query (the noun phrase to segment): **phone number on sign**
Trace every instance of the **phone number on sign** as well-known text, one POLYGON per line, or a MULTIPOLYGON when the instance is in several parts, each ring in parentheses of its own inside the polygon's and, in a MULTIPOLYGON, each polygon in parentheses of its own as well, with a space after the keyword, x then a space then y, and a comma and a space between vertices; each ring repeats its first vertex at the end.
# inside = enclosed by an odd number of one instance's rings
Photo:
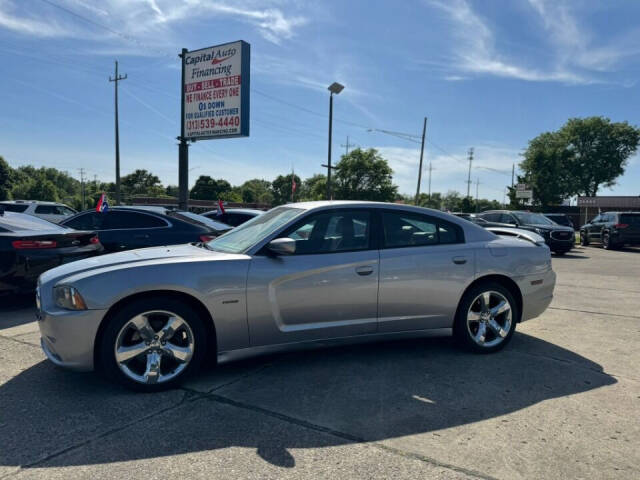
POLYGON ((238 115, 233 117, 226 117, 217 119, 211 119, 189 120, 186 123, 186 127, 188 130, 211 129, 211 128, 238 127, 240 124, 240 119, 238 115))

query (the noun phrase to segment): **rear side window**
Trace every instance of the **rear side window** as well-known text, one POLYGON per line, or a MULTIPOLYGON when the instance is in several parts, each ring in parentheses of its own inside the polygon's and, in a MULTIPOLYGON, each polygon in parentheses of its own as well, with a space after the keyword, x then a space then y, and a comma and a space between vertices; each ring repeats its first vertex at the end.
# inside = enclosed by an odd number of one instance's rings
POLYGON ((383 246, 386 248, 400 248, 404 247, 459 243, 463 242, 463 233, 459 226, 453 224, 442 220, 417 214, 402 212, 394 212, 384 211, 382 215, 383 237, 383 246))
POLYGON ((247 221, 251 218, 249 215, 243 214, 227 213, 224 220, 223 218, 221 221, 229 225, 233 226, 237 226, 247 221))
POLYGON ((620 222, 618 223, 631 225, 633 226, 640 227, 640 214, 621 214, 620 217, 620 222))
POLYGON ((486 213, 488 214, 484 214, 480 217, 490 222, 499 222, 500 220, 500 213, 486 213))
POLYGON ((111 230, 114 229, 140 229, 149 228, 166 227, 167 223, 163 220, 157 217, 143 213, 136 212, 116 211, 111 211, 106 214, 106 220, 105 229, 111 230))
POLYGON ((1 203, 3 204, 0 204, 4 209, 6 211, 21 213, 27 210, 28 206, 29 205, 19 204, 7 204, 1 203))

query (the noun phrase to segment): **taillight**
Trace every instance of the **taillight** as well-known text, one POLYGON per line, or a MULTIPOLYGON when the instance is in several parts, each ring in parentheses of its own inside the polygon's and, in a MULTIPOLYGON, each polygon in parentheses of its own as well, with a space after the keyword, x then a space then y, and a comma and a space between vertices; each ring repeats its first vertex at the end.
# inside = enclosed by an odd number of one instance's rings
POLYGON ((92 237, 91 237, 89 241, 89 243, 95 245, 100 243, 99 237, 96 235, 92 237))
POLYGON ((206 243, 216 238, 215 236, 209 235, 202 235, 199 237, 201 241, 202 242, 206 243))
POLYGON ((16 249, 41 249, 56 248, 58 242, 51 240, 17 240, 12 242, 12 246, 16 249))
POLYGON ((614 228, 619 229, 623 229, 628 227, 630 225, 626 224, 616 224, 615 223, 614 228))

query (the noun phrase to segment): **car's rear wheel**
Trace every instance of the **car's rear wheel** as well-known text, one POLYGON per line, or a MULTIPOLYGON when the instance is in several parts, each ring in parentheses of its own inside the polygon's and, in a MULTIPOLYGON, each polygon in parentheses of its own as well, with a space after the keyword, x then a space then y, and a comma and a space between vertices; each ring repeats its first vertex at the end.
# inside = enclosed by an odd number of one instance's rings
POLYGON ((603 233, 602 240, 603 248, 609 250, 614 249, 615 247, 611 240, 610 235, 608 232, 604 232, 606 233, 603 233))
POLYGON ((164 390, 176 386, 199 367, 206 353, 206 330, 197 312, 188 305, 178 300, 167 298, 153 297, 134 301, 119 311, 109 320, 100 341, 100 364, 106 375, 132 389, 150 392, 164 390))
POLYGON ((503 348, 512 338, 519 315, 517 303, 509 290, 500 284, 492 282, 487 282, 475 286, 466 292, 461 300, 457 313, 454 329, 455 335, 459 343, 469 350, 480 353, 488 353, 497 351, 503 348))

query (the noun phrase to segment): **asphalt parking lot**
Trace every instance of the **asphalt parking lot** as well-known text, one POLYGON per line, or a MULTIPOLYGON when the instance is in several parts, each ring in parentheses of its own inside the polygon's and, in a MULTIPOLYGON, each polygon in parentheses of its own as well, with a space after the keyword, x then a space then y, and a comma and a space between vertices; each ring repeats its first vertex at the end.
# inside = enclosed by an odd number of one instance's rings
POLYGON ((91 374, 72 373, 55 368, 42 355, 30 298, 0 298, 0 478, 247 478, 591 478, 640 479, 640 249, 607 252, 597 247, 579 248, 552 261, 559 277, 554 302, 544 315, 519 326, 512 343, 499 354, 480 356, 458 350, 449 339, 418 340, 274 355, 207 370, 179 390, 153 395, 132 394, 91 374))

